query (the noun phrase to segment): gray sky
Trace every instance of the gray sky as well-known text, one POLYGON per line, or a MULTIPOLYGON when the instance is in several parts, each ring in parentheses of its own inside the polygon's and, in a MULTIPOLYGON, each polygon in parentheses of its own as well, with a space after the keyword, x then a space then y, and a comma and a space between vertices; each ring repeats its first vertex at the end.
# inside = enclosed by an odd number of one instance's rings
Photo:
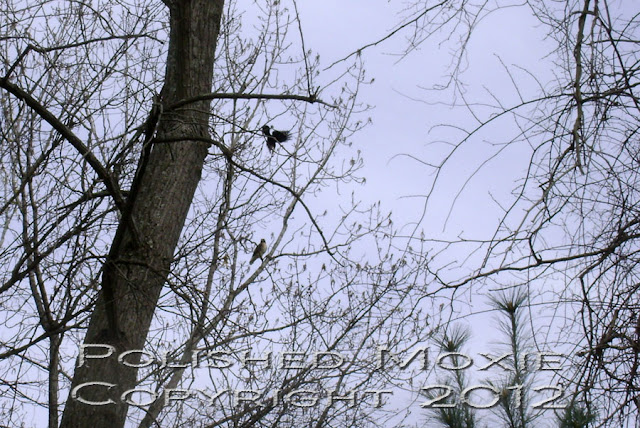
MULTIPOLYGON (((428 89, 447 83, 457 47, 454 39, 445 42, 439 33, 405 57, 398 56, 405 47, 409 29, 378 45, 367 49, 363 55, 368 76, 375 78, 375 82, 363 90, 361 100, 374 106, 370 113, 373 123, 355 137, 354 143, 363 153, 367 183, 357 194, 366 200, 382 200, 382 206, 394 212, 394 218, 403 224, 420 220, 424 205, 424 195, 428 193, 434 177, 434 170, 402 154, 408 154, 428 163, 439 163, 444 153, 464 137, 463 129, 473 129, 479 123, 462 104, 459 94, 451 90, 437 91, 428 89), (452 109, 453 102, 460 106, 452 109)), ((489 238, 502 215, 496 201, 505 206, 511 199, 515 181, 524 178, 532 150, 523 142, 511 145, 477 171, 479 167, 515 135, 517 128, 506 119, 466 142, 456 153, 442 172, 420 226, 431 239, 453 239, 461 234, 468 238, 489 238), (465 186, 454 206, 454 197, 465 186)), ((465 100, 470 103, 486 103, 497 106, 496 98, 506 107, 520 103, 519 92, 523 98, 533 97, 540 91, 529 72, 545 84, 553 79, 551 57, 544 58, 555 45, 545 39, 545 29, 532 17, 527 7, 497 10, 483 19, 474 30, 462 63, 465 100), (512 74, 517 83, 515 87, 505 66, 512 74)), ((324 63, 328 64, 387 34, 400 20, 398 2, 351 1, 305 2, 301 9, 306 44, 319 53, 324 63)), ((488 309, 485 291, 480 294, 465 292, 457 295, 455 309, 461 316, 473 312, 479 314, 462 320, 471 326, 474 333, 470 346, 472 354, 480 352, 498 353, 500 336, 494 312, 482 313, 488 309)), ((484 119, 497 110, 476 105, 473 111, 484 119)))
MULTIPOLYGON (((372 200, 381 199, 397 216, 410 221, 417 220, 423 201, 419 198, 405 199, 401 196, 426 195, 433 178, 433 170, 398 154, 409 154, 429 163, 437 163, 448 146, 462 138, 463 132, 436 126, 446 124, 468 128, 478 125, 464 108, 450 108, 454 99, 451 91, 427 90, 448 80, 456 46, 438 34, 405 57, 398 56, 406 46, 407 29, 388 40, 365 51, 363 57, 368 76, 375 79, 374 84, 364 87, 361 100, 375 107, 370 113, 373 123, 359 134, 354 142, 363 152, 367 185, 358 192, 372 200)), ((518 102, 517 95, 501 62, 510 67, 517 65, 543 79, 549 78, 550 61, 542 59, 551 46, 543 41, 545 31, 531 16, 526 8, 512 8, 495 12, 484 19, 473 32, 463 64, 467 100, 471 102, 491 102, 489 92, 495 95, 506 105, 518 102)), ((321 55, 323 63, 329 64, 386 35, 401 19, 396 3, 361 1, 304 2, 301 6, 305 43, 321 55)), ((521 177, 529 159, 515 147, 507 150, 502 157, 486 166, 467 186, 449 221, 447 231, 453 235, 476 228, 485 231, 495 225, 496 218, 489 192, 498 197, 507 197, 514 180, 521 177), (467 206, 483 207, 470 211, 467 206)), ((514 129, 494 129, 484 135, 485 142, 475 139, 458 152, 443 173, 423 227, 432 236, 441 232, 454 195, 487 154, 491 144, 504 142, 514 129)), ((536 89, 518 88, 529 96, 536 89)), ((531 83, 520 70, 518 77, 524 82, 531 83)))
MULTIPOLYGON (((434 180, 434 169, 422 163, 438 164, 446 152, 464 137, 463 129, 473 129, 478 123, 471 113, 461 105, 460 94, 451 90, 437 91, 429 89, 447 82, 455 56, 459 34, 447 42, 443 34, 438 34, 405 57, 399 55, 405 48, 409 29, 378 45, 367 49, 362 55, 368 77, 376 80, 362 89, 360 99, 374 108, 364 116, 370 116, 373 123, 353 137, 354 150, 361 150, 365 163, 360 175, 368 180, 364 186, 353 185, 359 198, 369 202, 380 200, 384 210, 392 210, 396 224, 406 224, 419 221, 418 230, 423 229, 429 239, 453 239, 461 235, 468 238, 490 238, 500 217, 499 204, 507 205, 515 182, 523 177, 529 163, 530 149, 523 141, 501 150, 518 129, 506 119, 469 140, 455 154, 442 172, 423 219, 425 198, 434 180), (475 171, 493 154, 499 152, 498 156, 475 171)), ((553 79, 552 57, 544 58, 554 46, 544 39, 546 30, 530 14, 529 8, 521 7, 496 11, 481 21, 474 30, 462 63, 464 71, 461 78, 465 100, 470 103, 488 103, 495 106, 498 100, 504 108, 517 104, 520 93, 526 100, 540 91, 528 73, 535 75, 545 85, 553 79), (513 72, 518 87, 512 82, 505 66, 513 72)), ((321 63, 325 66, 388 34, 401 21, 403 2, 361 0, 298 1, 306 47, 321 55, 321 63)), ((491 312, 464 319, 472 324, 476 336, 471 346, 475 352, 497 353, 493 348, 499 335, 491 312)), ((460 315, 487 310, 485 295, 467 292, 457 295, 460 304, 454 308, 460 315)), ((473 112, 483 119, 498 110, 474 104, 473 112)), ((320 75, 319 79, 328 79, 334 69, 320 75)), ((343 191, 347 203, 350 191, 343 191)), ((403 232, 410 233, 412 228, 406 227, 403 232)))

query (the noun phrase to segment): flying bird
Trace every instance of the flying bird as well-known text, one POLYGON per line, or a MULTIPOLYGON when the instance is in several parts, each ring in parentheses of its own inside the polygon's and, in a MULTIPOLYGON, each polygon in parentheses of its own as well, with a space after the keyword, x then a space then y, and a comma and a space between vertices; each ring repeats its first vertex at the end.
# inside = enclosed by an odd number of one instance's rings
POLYGON ((250 264, 251 264, 256 260, 259 258, 262 260, 263 256, 266 252, 267 248, 267 245, 265 239, 261 239, 260 243, 258 244, 253 252, 252 256, 250 260, 250 264))
POLYGON ((268 125, 264 125, 261 129, 266 138, 266 143, 268 148, 271 152, 275 151, 276 143, 282 143, 286 141, 290 138, 290 133, 287 131, 271 130, 271 127, 268 125))

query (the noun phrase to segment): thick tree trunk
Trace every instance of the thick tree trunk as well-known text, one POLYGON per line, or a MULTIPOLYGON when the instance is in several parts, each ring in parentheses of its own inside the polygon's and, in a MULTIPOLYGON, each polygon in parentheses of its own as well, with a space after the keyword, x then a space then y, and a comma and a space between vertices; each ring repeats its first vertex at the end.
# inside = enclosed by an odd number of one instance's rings
MULTIPOLYGON (((93 427, 115 428, 124 426, 128 407, 120 398, 124 391, 134 388, 138 369, 118 363, 116 354, 129 350, 143 349, 160 293, 168 275, 173 255, 199 180, 208 148, 205 143, 185 140, 177 143, 150 145, 150 152, 142 158, 130 212, 130 221, 124 214, 103 272, 101 293, 91 318, 84 344, 103 344, 113 346, 116 350, 111 357, 99 359, 89 359, 75 370, 72 387, 76 389, 76 398, 70 394, 65 407, 61 428, 93 427), (100 385, 89 386, 93 382, 102 382, 116 386, 100 385), (106 401, 110 404, 98 405, 94 403, 106 401)), ((224 0, 166 0, 171 10, 171 28, 166 72, 162 100, 164 106, 199 94, 211 92, 214 55, 224 0)), ((178 110, 162 112, 157 129, 157 139, 208 136, 209 102, 198 102, 178 110)), ((92 354, 105 353, 104 349, 93 349, 92 354)))

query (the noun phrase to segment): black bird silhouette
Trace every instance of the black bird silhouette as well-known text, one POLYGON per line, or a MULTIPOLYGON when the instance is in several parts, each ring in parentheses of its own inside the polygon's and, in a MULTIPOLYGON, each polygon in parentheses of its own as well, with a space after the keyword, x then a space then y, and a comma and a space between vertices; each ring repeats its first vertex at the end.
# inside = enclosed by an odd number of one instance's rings
POLYGON ((282 143, 286 141, 291 137, 289 131, 285 131, 271 130, 271 127, 268 125, 264 125, 261 129, 266 138, 266 143, 268 148, 271 152, 275 151, 276 143, 282 143))

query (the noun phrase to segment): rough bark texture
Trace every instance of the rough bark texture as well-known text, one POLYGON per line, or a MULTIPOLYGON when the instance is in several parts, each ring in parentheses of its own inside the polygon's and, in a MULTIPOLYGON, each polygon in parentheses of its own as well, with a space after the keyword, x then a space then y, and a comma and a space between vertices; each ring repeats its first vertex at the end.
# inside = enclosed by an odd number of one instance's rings
MULTIPOLYGON (((91 318, 84 344, 109 344, 115 347, 118 353, 128 350, 143 349, 159 296, 168 275, 173 255, 199 180, 208 148, 205 143, 185 140, 177 143, 165 144, 151 144, 147 154, 143 156, 136 180, 138 188, 130 204, 131 221, 121 221, 103 272, 101 293, 91 318)), ((162 92, 162 104, 166 106, 188 97, 211 92, 214 55, 224 0, 177 0, 165 2, 171 5, 171 29, 164 88, 162 92)), ((72 387, 98 381, 118 385, 109 389, 105 387, 83 387, 79 394, 84 400, 101 401, 112 399, 115 403, 100 406, 84 404, 69 396, 64 411, 61 428, 96 427, 114 428, 124 426, 128 407, 120 399, 121 393, 135 386, 137 370, 118 363, 115 355, 109 358, 89 360, 75 370, 72 387)), ((207 130, 209 102, 198 102, 174 111, 166 111, 161 115, 156 134, 157 139, 209 135, 207 130)))

